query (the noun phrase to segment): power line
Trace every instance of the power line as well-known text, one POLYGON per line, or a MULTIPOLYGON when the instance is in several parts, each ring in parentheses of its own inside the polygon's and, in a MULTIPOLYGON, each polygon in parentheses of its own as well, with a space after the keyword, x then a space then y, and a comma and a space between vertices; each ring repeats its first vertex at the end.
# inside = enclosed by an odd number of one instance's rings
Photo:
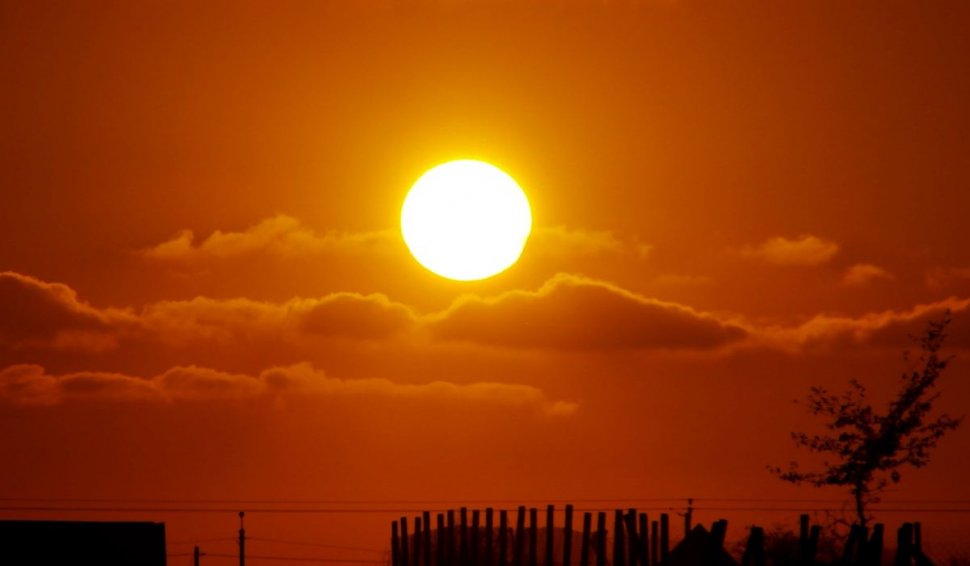
MULTIPOLYGON (((386 562, 377 560, 343 559, 329 558, 301 557, 269 556, 263 555, 247 555, 245 559, 262 560, 295 561, 302 562, 339 563, 381 564, 386 564, 386 562)), ((236 558, 239 556, 231 554, 207 553, 206 556, 236 558)))
MULTIPOLYGON (((837 512, 845 510, 840 508, 782 508, 772 507, 768 508, 764 507, 718 507, 696 508, 695 506, 694 511, 748 511, 771 512, 811 512, 815 511, 830 512, 837 512)), ((872 507, 868 510, 874 513, 970 513, 970 508, 888 508, 872 507)))
POLYGON ((249 540, 291 545, 317 547, 344 550, 357 551, 383 554, 385 551, 381 550, 357 547, 336 545, 330 544, 305 541, 299 541, 278 539, 258 537, 249 537, 249 540))
MULTIPOLYGON (((185 513, 214 514, 237 513, 238 509, 231 508, 205 507, 97 507, 75 506, 0 506, 0 511, 15 512, 79 512, 102 513, 185 513)), ((431 509, 421 508, 280 508, 247 508, 246 513, 267 514, 402 514, 430 512, 444 512, 450 510, 446 508, 431 509)), ((762 506, 734 507, 694 507, 698 511, 841 511, 841 508, 803 507, 766 507, 762 506)), ((970 508, 924 507, 882 507, 874 506, 870 508, 874 512, 926 513, 930 512, 953 513, 970 513, 970 508)), ((683 509, 679 505, 666 507, 640 507, 644 511, 665 511, 683 509)), ((576 511, 609 511, 614 508, 600 507, 575 508, 576 511)))
POLYGON ((218 538, 196 539, 192 540, 167 541, 166 544, 170 545, 193 544, 197 544, 215 542, 225 542, 234 541, 237 539, 233 537, 220 537, 218 538))
POLYGON ((356 500, 334 499, 170 499, 158 498, 150 499, 128 498, 98 498, 0 497, 0 501, 7 502, 110 503, 133 503, 156 504, 162 503, 179 504, 220 504, 289 505, 301 504, 312 505, 388 505, 434 504, 531 503, 547 504, 551 503, 594 502, 664 502, 685 501, 688 497, 652 498, 583 498, 561 499, 519 499, 513 498, 503 499, 499 498, 481 499, 362 499, 356 500))
MULTIPOLYGON (((32 506, 0 506, 0 511, 49 512, 94 512, 123 513, 165 513, 234 514, 238 512, 238 508, 214 508, 196 507, 192 508, 176 507, 104 507, 32 506)), ((426 512, 437 513, 443 513, 453 508, 308 508, 281 508, 247 508, 245 513, 270 514, 413 514, 426 512)), ((667 506, 663 507, 640 507, 645 511, 663 511, 680 509, 682 507, 667 506)), ((576 511, 608 511, 614 509, 610 507, 594 507, 590 508, 577 508, 576 511)))
MULTIPOLYGON (((73 498, 27 497, 0 497, 0 502, 84 503, 188 504, 209 505, 219 504, 224 505, 234 504, 243 505, 370 505, 471 504, 505 503, 514 504, 596 503, 619 502, 625 503, 646 502, 677 502, 686 501, 690 497, 609 497, 601 498, 541 499, 494 498, 482 499, 208 499, 144 498, 73 498)), ((725 502, 781 503, 837 503, 846 501, 846 498, 755 498, 733 497, 693 497, 694 501, 725 502)), ((903 498, 882 500, 886 503, 894 503, 970 504, 970 499, 936 499, 903 498)))
MULTIPOLYGON (((236 514, 239 508, 213 508, 197 507, 193 508, 177 507, 93 507, 43 506, 0 506, 0 511, 55 512, 121 512, 144 513, 209 513, 213 514, 230 513, 236 514)), ((353 508, 338 509, 334 508, 247 508, 245 513, 284 514, 298 514, 302 513, 323 514, 331 513, 340 514, 390 514, 419 513, 425 511, 446 511, 447 509, 401 508, 375 508, 371 509, 353 508)))

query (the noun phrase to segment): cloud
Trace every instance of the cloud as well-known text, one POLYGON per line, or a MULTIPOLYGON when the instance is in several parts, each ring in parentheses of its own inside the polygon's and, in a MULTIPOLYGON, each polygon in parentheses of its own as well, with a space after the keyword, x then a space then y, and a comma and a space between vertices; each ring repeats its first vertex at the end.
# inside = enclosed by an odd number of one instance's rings
POLYGON ((263 302, 240 298, 220 300, 202 297, 184 301, 161 301, 147 305, 139 312, 107 308, 96 308, 80 300, 74 290, 64 284, 43 282, 35 278, 11 272, 2 272, 0 276, 0 334, 4 346, 102 351, 117 347, 121 339, 147 339, 153 337, 164 342, 181 342, 198 339, 247 341, 266 333, 275 335, 288 334, 322 335, 358 339, 383 339, 405 331, 415 323, 416 315, 411 309, 380 294, 336 293, 319 298, 305 299, 297 298, 281 303, 263 302))
POLYGON ((32 277, 8 271, 0 273, 0 320, 0 340, 8 347, 49 347, 99 351, 115 347, 114 330, 132 323, 133 318, 128 312, 115 309, 97 309, 79 300, 75 291, 66 285, 58 283, 48 283, 32 277))
POLYGON ((762 337, 780 347, 788 349, 831 349, 865 347, 896 348, 908 348, 914 346, 911 337, 922 335, 929 320, 939 320, 948 309, 952 318, 945 347, 962 349, 970 348, 970 299, 949 299, 916 306, 907 310, 891 310, 854 317, 830 315, 819 315, 796 327, 765 329, 759 331, 762 337))
MULTIPOLYGON (((905 310, 850 316, 821 314, 801 324, 778 326, 756 325, 734 317, 703 312, 681 304, 642 296, 607 282, 564 273, 553 277, 536 290, 516 290, 489 297, 463 296, 442 311, 423 314, 382 294, 336 293, 317 298, 296 298, 281 302, 198 297, 192 300, 155 302, 137 311, 96 308, 78 298, 74 290, 62 284, 44 282, 28 276, 8 272, 0 274, 0 303, 6 316, 0 319, 0 353, 5 364, 44 360, 60 368, 77 368, 104 361, 113 369, 147 373, 187 363, 253 372, 273 363, 283 365, 299 361, 325 363, 333 353, 351 348, 359 355, 372 355, 376 351, 405 351, 460 342, 497 348, 572 351, 643 350, 716 350, 729 345, 758 345, 790 351, 851 346, 907 347, 906 336, 919 334, 927 321, 948 308, 954 312, 951 346, 970 345, 967 299, 954 298, 905 310)), ((8 387, 29 387, 13 380, 8 387)), ((30 382, 29 391, 36 391, 37 382, 30 382)), ((691 280, 671 284, 696 283, 691 280)))
POLYGON ((536 291, 512 291, 489 299, 470 296, 458 300, 447 310, 430 317, 426 324, 436 338, 515 348, 542 348, 567 350, 656 349, 694 349, 709 350, 741 339, 748 333, 740 325, 676 304, 643 297, 604 282, 571 275, 559 274, 536 291))
POLYGON ((7 367, 0 372, 0 400, 11 403, 25 405, 48 405, 56 403, 59 398, 56 382, 45 374, 42 367, 35 365, 20 364, 7 367))
POLYGON ((343 380, 330 377, 306 362, 287 366, 269 368, 256 375, 231 373, 194 366, 174 367, 156 376, 148 378, 105 372, 79 372, 51 376, 41 365, 23 364, 10 366, 0 371, 0 402, 19 405, 52 405, 81 401, 142 402, 186 402, 252 400, 262 399, 276 401, 292 396, 386 398, 404 400, 430 400, 445 403, 480 403, 511 407, 533 408, 549 416, 563 416, 573 414, 579 406, 575 403, 548 399, 540 389, 528 385, 481 382, 464 385, 441 381, 422 384, 399 384, 386 379, 365 379, 343 380))
POLYGON ((573 229, 562 226, 536 228, 530 238, 529 246, 535 253, 553 256, 571 256, 626 255, 640 259, 644 259, 650 255, 653 247, 637 240, 625 241, 618 238, 611 232, 585 229, 573 229))
MULTIPOLYGON (((141 255, 154 260, 184 263, 218 259, 242 258, 259 254, 292 258, 337 253, 383 252, 402 240, 394 230, 353 233, 330 232, 319 234, 296 218, 282 214, 267 218, 241 231, 216 231, 200 242, 196 242, 195 234, 190 230, 183 230, 168 240, 141 250, 141 255)), ((617 238, 612 232, 560 226, 534 228, 528 246, 536 253, 549 256, 581 256, 624 255, 644 259, 650 254, 652 247, 635 239, 627 241, 617 238)))
POLYGON ((810 266, 822 264, 832 259, 840 251, 837 243, 806 234, 792 239, 781 237, 771 238, 757 246, 748 246, 741 249, 740 254, 744 257, 761 260, 772 264, 786 266, 810 266))
POLYGON ((334 335, 362 339, 386 338, 405 332, 416 324, 416 315, 409 307, 394 302, 380 294, 363 295, 343 292, 330 295, 323 299, 314 302, 303 314, 303 329, 313 334, 334 335))
POLYGON ((894 277, 890 272, 876 265, 865 263, 851 265, 847 270, 843 278, 843 284, 851 286, 863 286, 880 279, 893 279, 894 277))
POLYGON ((178 364, 201 364, 255 371, 269 364, 290 363, 303 360, 321 363, 337 350, 353 343, 353 348, 370 348, 377 343, 389 347, 392 341, 403 343, 421 327, 419 317, 411 308, 380 294, 335 293, 316 298, 296 298, 281 302, 265 302, 241 298, 223 299, 200 297, 189 300, 152 302, 135 311, 95 307, 79 299, 75 291, 64 284, 49 283, 15 273, 2 273, 0 281, 0 364, 43 361, 60 369, 82 367, 95 363, 133 371, 155 371, 178 364))
POLYGON ((200 297, 187 301, 163 301, 147 306, 140 315, 144 328, 164 341, 181 342, 196 340, 237 341, 242 344, 269 337, 276 339, 321 336, 362 340, 374 340, 385 339, 407 331, 416 323, 416 315, 409 307, 392 301, 382 294, 364 294, 341 292, 314 299, 294 299, 281 303, 264 302, 238 298, 223 300, 200 297))
POLYGON ((152 259, 185 262, 217 258, 231 258, 257 254, 267 254, 285 257, 340 252, 354 252, 366 249, 379 249, 387 246, 396 236, 392 231, 380 231, 360 233, 342 233, 330 232, 320 235, 297 219, 283 214, 265 219, 241 232, 225 232, 217 230, 199 243, 195 243, 194 233, 190 230, 183 230, 171 239, 141 251, 142 255, 152 259))
POLYGON ((957 267, 934 267, 926 272, 925 277, 925 281, 928 288, 935 291, 940 291, 952 286, 963 285, 970 281, 970 267, 961 268, 957 267))
MULTIPOLYGON (((161 301, 144 306, 138 313, 97 309, 77 300, 73 289, 18 276, 16 282, 27 281, 36 305, 58 304, 53 316, 40 317, 46 321, 35 334, 46 336, 45 348, 75 347, 82 343, 81 332, 87 332, 91 350, 98 339, 114 348, 125 347, 156 355, 166 352, 188 355, 217 349, 227 355, 234 351, 248 360, 251 353, 285 348, 304 357, 322 340, 381 341, 428 332, 433 340, 462 341, 509 347, 595 350, 610 349, 711 349, 743 338, 747 332, 738 324, 676 304, 640 296, 608 283, 571 275, 557 275, 536 291, 513 291, 489 298, 464 296, 443 311, 422 316, 409 307, 380 294, 337 293, 313 299, 296 298, 280 303, 242 299, 215 299, 203 297, 182 301, 161 301)), ((30 307, 22 310, 19 318, 31 321, 30 307)))

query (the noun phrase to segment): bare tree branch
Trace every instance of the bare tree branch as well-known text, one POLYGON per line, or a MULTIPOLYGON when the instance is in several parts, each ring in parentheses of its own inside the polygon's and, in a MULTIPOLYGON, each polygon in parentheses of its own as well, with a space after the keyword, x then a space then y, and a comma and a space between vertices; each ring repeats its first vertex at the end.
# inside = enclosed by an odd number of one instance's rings
MULTIPOLYGON (((853 498, 858 523, 865 527, 871 518, 867 510, 879 500, 879 493, 890 483, 897 483, 901 480, 900 468, 906 465, 921 467, 929 463, 929 454, 946 432, 956 429, 964 419, 943 414, 930 421, 929 415, 939 395, 935 387, 952 358, 939 356, 952 315, 947 311, 940 320, 930 321, 924 333, 915 340, 919 347, 918 369, 902 374, 899 391, 884 413, 880 413, 866 400, 867 390, 859 381, 851 380, 847 391, 838 396, 819 386, 811 386, 807 399, 808 410, 811 414, 825 418, 828 434, 791 433, 795 445, 816 453, 832 455, 833 463, 825 462, 819 470, 802 471, 794 461, 786 471, 779 467, 769 467, 770 471, 782 480, 798 485, 804 483, 818 487, 831 485, 848 487, 853 498)), ((909 352, 904 352, 904 360, 909 361, 909 352)))

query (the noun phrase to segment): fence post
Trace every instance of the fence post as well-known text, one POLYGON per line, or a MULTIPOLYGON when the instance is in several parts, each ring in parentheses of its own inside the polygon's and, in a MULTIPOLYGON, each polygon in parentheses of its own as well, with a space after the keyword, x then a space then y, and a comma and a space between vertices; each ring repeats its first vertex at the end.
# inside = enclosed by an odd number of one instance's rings
POLYGON ((753 526, 752 528, 742 557, 741 566, 764 566, 765 562, 764 551, 764 532, 761 527, 753 526))
POLYGON ((714 522, 710 534, 710 539, 713 548, 719 549, 723 548, 724 540, 725 540, 728 522, 724 519, 721 519, 714 522))
POLYGON ((413 549, 413 559, 411 563, 414 566, 421 566, 422 540, 422 531, 423 523, 421 517, 415 517, 413 549))
POLYGON ((494 528, 493 521, 493 509, 490 507, 485 510, 484 557, 485 566, 493 566, 494 562, 493 533, 494 528))
POLYGON ((876 523, 873 528, 872 534, 867 545, 866 556, 867 563, 871 566, 881 566, 882 560, 884 537, 884 525, 880 523, 876 523))
POLYGON ((921 523, 916 521, 913 525, 913 535, 914 533, 913 548, 914 554, 919 558, 922 554, 922 536, 921 523))
POLYGON ((524 506, 519 506, 517 516, 516 527, 514 534, 513 561, 513 566, 522 566, 523 562, 524 546, 526 533, 525 530, 525 520, 526 510, 524 506))
POLYGON ((648 517, 646 513, 639 513, 639 529, 640 551, 640 561, 642 566, 650 566, 650 556, 648 532, 648 517))
POLYGON ((626 560, 625 561, 626 547, 624 537, 624 525, 623 512, 617 509, 614 513, 613 548, 613 559, 612 566, 625 566, 626 560))
POLYGON ((507 510, 503 509, 500 512, 498 539, 498 566, 507 566, 507 547, 508 525, 508 517, 507 510))
POLYGON ((471 537, 469 557, 467 564, 474 566, 478 566, 480 547, 480 511, 476 509, 472 511, 471 533, 471 537))
POLYGON ((544 562, 545 566, 554 566, 554 505, 547 505, 546 516, 546 525, 545 558, 544 562))
POLYGON ((528 566, 538 566, 538 509, 533 507, 529 509, 529 543, 528 566))
POLYGON ((392 521, 391 551, 392 557, 392 566, 400 566, 400 545, 397 520, 392 521))
POLYGON ((597 519, 597 534, 596 538, 597 566, 606 566, 606 541, 607 537, 606 524, 606 512, 598 512, 597 519))
POLYGON ((855 560, 856 550, 860 536, 860 526, 853 524, 850 528, 849 536, 844 545, 842 559, 842 563, 846 565, 850 564, 855 560))
POLYGON ((459 542, 459 558, 461 566, 467 566, 468 562, 468 524, 467 507, 461 507, 459 521, 460 519, 459 542))
POLYGON ((453 509, 449 509, 447 512, 447 562, 448 566, 455 566, 457 550, 456 543, 456 536, 455 513, 453 509))
POLYGON ((686 510, 684 514, 684 539, 688 536, 692 528, 693 502, 693 498, 688 498, 687 502, 687 506, 686 510))
POLYGON ((563 542, 562 566, 571 566, 572 537, 573 531, 573 506, 568 503, 565 507, 563 542))
POLYGON ((660 545, 661 563, 667 563, 669 556, 669 517, 667 513, 661 513, 660 524, 660 545))
POLYGON ((400 566, 409 566, 409 535, 408 533, 407 518, 403 516, 400 520, 401 529, 400 530, 401 541, 400 548, 400 566))
POLYGON ((813 525, 810 530, 808 562, 810 566, 814 564, 818 548, 818 543, 820 538, 821 528, 819 525, 813 525))
POLYGON ((904 523, 899 529, 897 535, 897 546, 895 560, 894 562, 895 566, 910 566, 912 563, 913 551, 912 547, 913 533, 913 525, 910 523, 904 523))
POLYGON ((637 532, 637 514, 636 510, 631 508, 627 512, 625 518, 625 522, 628 552, 627 562, 628 566, 637 566, 640 542, 637 532))
POLYGON ((796 564, 800 566, 812 566, 814 563, 821 528, 817 525, 810 527, 810 520, 808 514, 802 514, 799 518, 800 524, 799 533, 798 554, 796 560, 796 564))
POLYGON ((589 566, 589 559, 590 545, 591 531, 592 513, 588 512, 584 512, 583 519, 583 527, 581 543, 580 566, 589 566))
POLYGON ((436 516, 437 522, 437 530, 435 538, 436 550, 436 556, 437 564, 434 566, 447 566, 446 551, 447 545, 446 540, 447 540, 444 514, 438 512, 436 516))
POLYGON ((431 529, 431 515, 429 511, 424 511, 422 515, 424 528, 423 532, 424 544, 424 566, 432 566, 432 558, 431 529))

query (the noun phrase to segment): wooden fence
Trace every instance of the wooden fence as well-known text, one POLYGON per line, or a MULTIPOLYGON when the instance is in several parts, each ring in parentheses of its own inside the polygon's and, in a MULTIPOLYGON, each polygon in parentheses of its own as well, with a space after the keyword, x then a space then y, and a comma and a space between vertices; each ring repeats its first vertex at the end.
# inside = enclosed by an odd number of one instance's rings
MULTIPOLYGON (((432 512, 425 511, 411 522, 405 516, 393 522, 391 532, 391 566, 768 566, 780 566, 778 560, 766 561, 765 531, 758 526, 751 527, 740 563, 724 549, 727 520, 715 521, 709 530, 699 525, 691 527, 689 514, 686 518, 685 537, 672 549, 670 545, 670 521, 666 513, 651 521, 646 513, 638 513, 636 509, 615 510, 610 518, 607 512, 583 512, 581 530, 575 531, 573 505, 565 506, 562 527, 556 526, 554 505, 545 508, 545 526, 539 525, 539 508, 518 507, 513 518, 506 509, 469 510, 465 508, 436 513, 432 524, 432 512), (612 530, 606 528, 612 518, 612 530)), ((870 530, 853 526, 840 555, 834 563, 840 566, 883 566, 884 526, 878 523, 870 530)), ((922 551, 920 523, 905 523, 897 532, 896 554, 892 566, 934 566, 922 551)), ((810 526, 808 515, 801 515, 797 551, 785 560, 785 566, 815 566, 821 564, 816 557, 821 529, 818 525, 810 526)))
POLYGON ((606 512, 597 512, 595 531, 593 525, 593 513, 583 513, 581 533, 574 532, 574 506, 566 505, 563 526, 559 529, 555 524, 555 507, 550 505, 546 508, 545 527, 539 527, 539 509, 518 507, 513 527, 508 511, 488 508, 483 511, 463 508, 436 514, 436 527, 432 528, 430 511, 414 519, 412 531, 406 516, 392 523, 392 566, 540 566, 549 566, 648 566, 660 564, 669 554, 669 520, 667 514, 662 514, 659 521, 649 521, 647 514, 634 510, 617 510, 613 515, 612 560, 610 554, 606 512))

